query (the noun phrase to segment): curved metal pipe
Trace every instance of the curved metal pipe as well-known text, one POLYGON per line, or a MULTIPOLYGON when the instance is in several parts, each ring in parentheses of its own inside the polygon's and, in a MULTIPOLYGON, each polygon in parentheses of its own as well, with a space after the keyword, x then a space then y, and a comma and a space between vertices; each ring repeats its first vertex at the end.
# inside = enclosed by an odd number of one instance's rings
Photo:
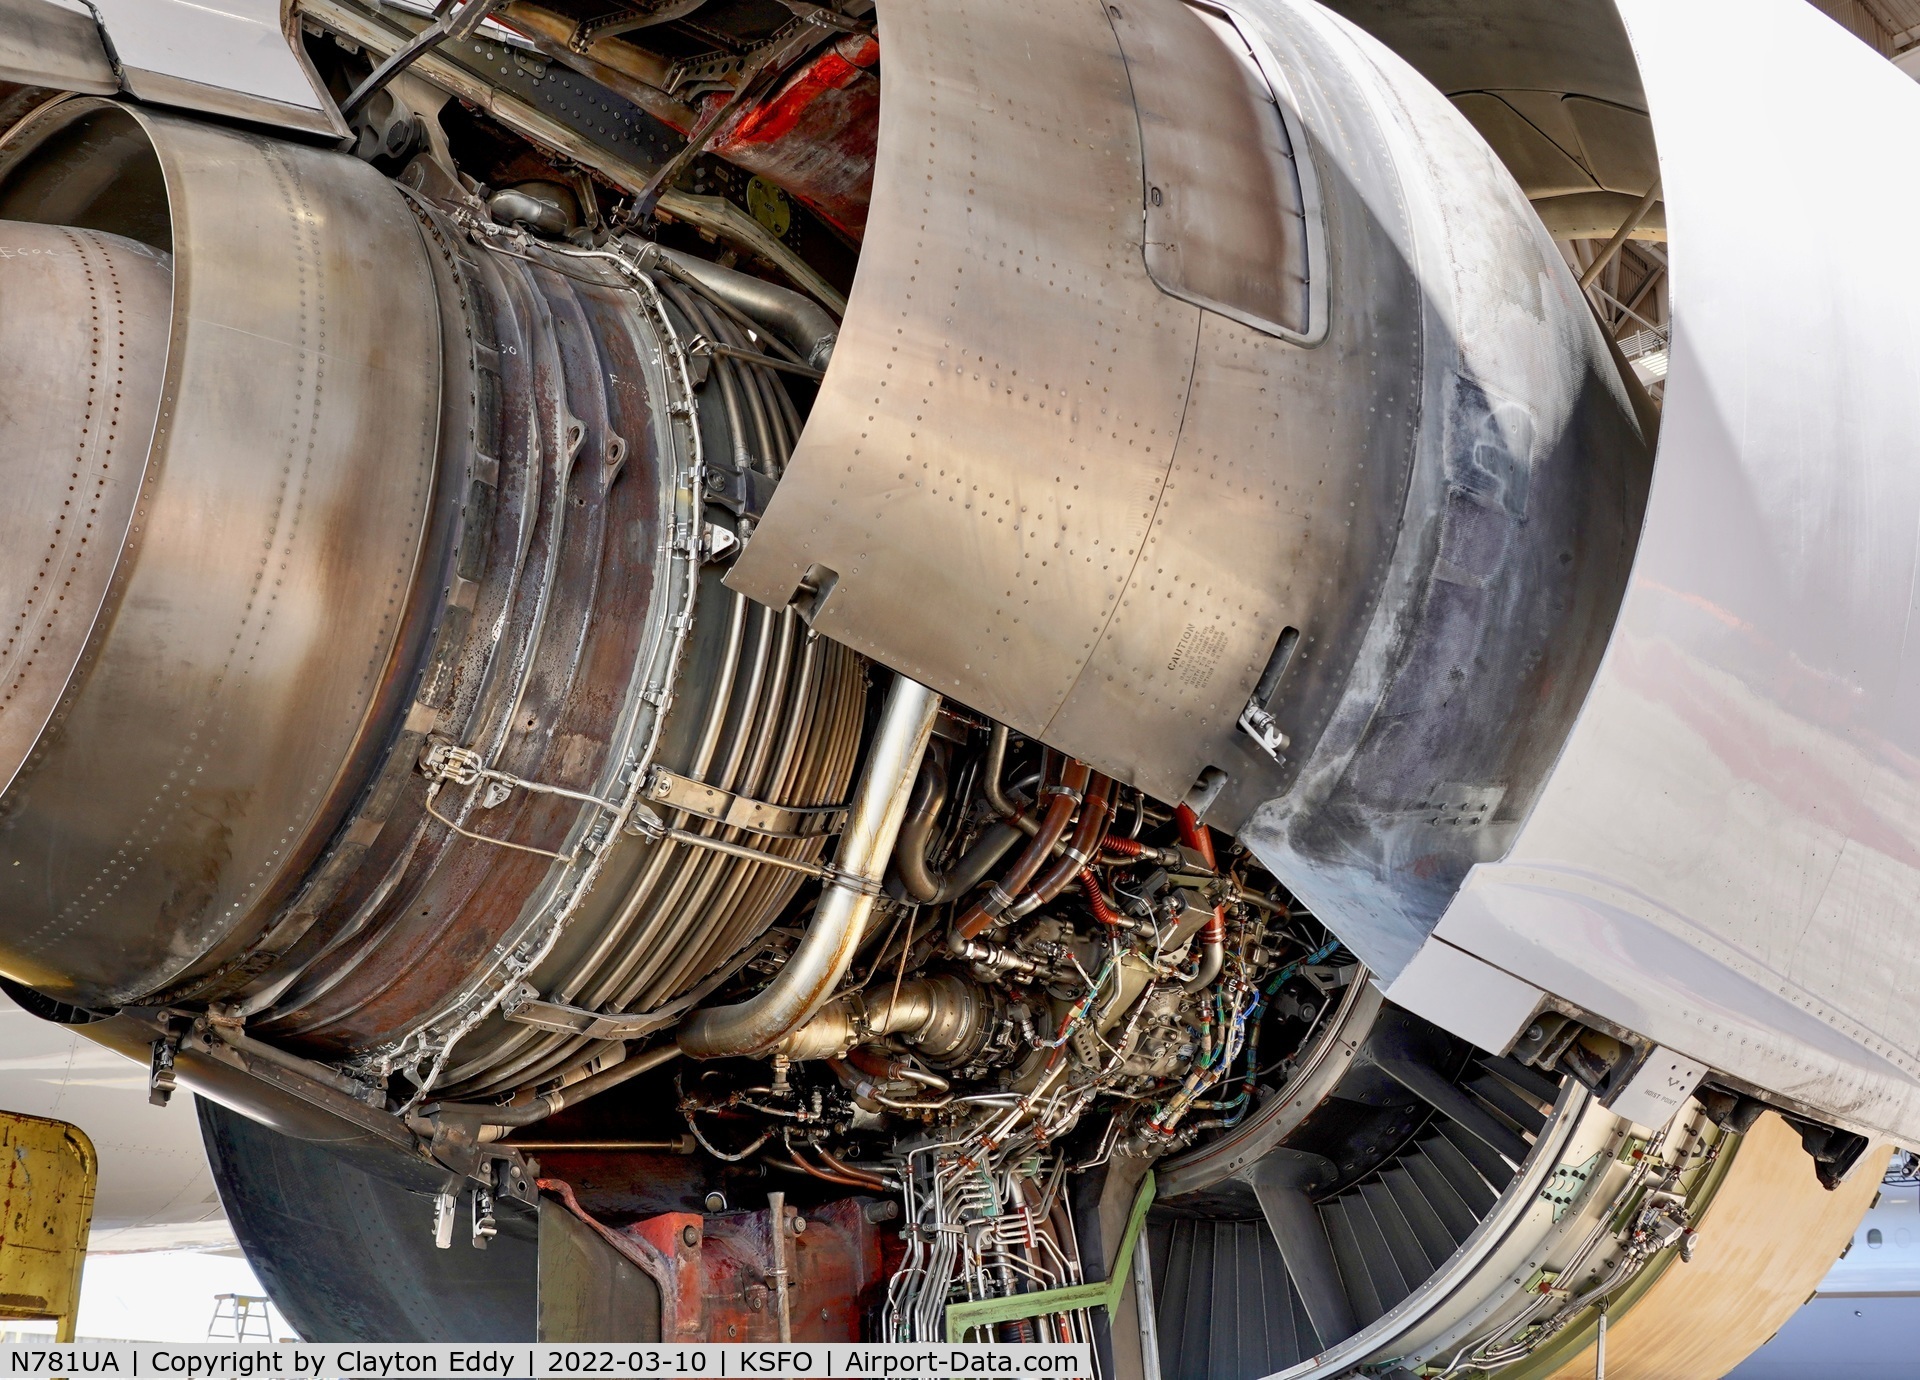
POLYGON ((888 994, 885 1007, 865 1004, 862 994, 853 994, 832 1003, 781 1041, 777 1052, 796 1062, 825 1058, 837 1058, 857 1041, 899 1034, 911 1040, 943 1017, 952 1018, 961 1012, 968 999, 967 989, 954 978, 935 979, 919 977, 903 982, 897 992, 888 994))
POLYGON ((754 277, 648 241, 635 251, 635 261, 643 268, 663 265, 764 327, 790 346, 807 366, 824 371, 831 359, 839 326, 823 308, 801 294, 754 277))
POLYGON ((674 1044, 664 1044, 628 1057, 580 1081, 551 1091, 526 1104, 504 1105, 441 1103, 422 1109, 422 1115, 472 1120, 485 1125, 511 1128, 534 1124, 570 1105, 574 1105, 662 1065, 679 1056, 681 1050, 674 1044))
POLYGON ((692 1057, 709 1058, 756 1053, 775 1045, 817 1013, 831 998, 855 956, 907 809, 909 795, 930 739, 940 698, 936 692, 903 676, 896 676, 888 694, 838 851, 805 936, 770 985, 744 1003, 695 1011, 681 1026, 678 1046, 692 1057))
POLYGON ((949 783, 942 752, 937 748, 929 752, 922 766, 895 851, 894 864, 905 890, 916 902, 931 903, 938 897, 945 879, 934 875, 928 863, 927 849, 940 812, 947 800, 949 783))
POLYGON ((996 723, 991 730, 986 762, 982 778, 984 794, 990 806, 1004 819, 1020 814, 1020 807, 1005 795, 1003 783, 1006 753, 1011 732, 1006 725, 996 723))
POLYGON ((1199 966, 1194 976, 1183 984, 1183 991, 1195 992, 1203 989, 1217 979, 1224 966, 1225 918, 1225 905, 1217 905, 1198 936, 1202 946, 1202 954, 1199 966))
POLYGON ((1070 759, 1061 774, 1061 785, 1053 788, 1042 788, 1043 795, 1051 789, 1053 797, 1036 834, 1005 876, 956 923, 955 932, 962 939, 974 939, 1012 906, 1016 897, 1023 891, 1062 837, 1073 814, 1084 798, 1092 770, 1085 763, 1070 759))
POLYGON ((1194 811, 1187 805, 1183 803, 1176 808, 1174 817, 1181 839, 1182 844, 1198 853, 1209 870, 1217 871, 1218 867, 1210 829, 1200 823, 1194 811))
POLYGON ((932 905, 952 901, 966 894, 976 887, 1023 837, 1023 832, 1010 823, 1003 821, 990 826, 964 855, 942 882, 939 892, 932 899, 932 905))
POLYGON ((937 905, 953 901, 973 890, 1022 838, 1022 830, 1003 820, 988 827, 947 873, 935 872, 927 859, 927 848, 940 812, 949 797, 949 781, 944 760, 936 748, 926 759, 895 852, 895 868, 908 895, 923 905, 937 905))
POLYGON ((1057 898, 1084 868, 1097 860, 1099 845, 1108 820, 1112 780, 1096 772, 1092 777, 1075 831, 1061 855, 1055 859, 1008 912, 1013 919, 1024 916, 1057 898))

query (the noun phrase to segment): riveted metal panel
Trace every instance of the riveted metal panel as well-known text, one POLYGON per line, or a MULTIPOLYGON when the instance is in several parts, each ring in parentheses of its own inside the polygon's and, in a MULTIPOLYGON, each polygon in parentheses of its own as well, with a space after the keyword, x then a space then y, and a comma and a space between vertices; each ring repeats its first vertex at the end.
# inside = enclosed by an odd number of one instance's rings
MULTIPOLYGON (((1641 447, 1603 343, 1519 190, 1463 119, 1401 62, 1314 6, 1267 0, 1220 9, 1203 25, 1182 0, 1140 0, 1117 19, 1097 6, 882 9, 885 90, 874 211, 844 331, 801 446, 728 582, 777 607, 802 593, 817 628, 1164 799, 1195 795, 1213 824, 1235 830, 1270 801, 1266 861, 1328 916, 1365 924, 1384 883, 1394 939, 1371 950, 1397 968, 1473 861, 1492 855, 1530 802, 1609 626, 1636 515, 1631 466, 1641 447), (1141 148, 1202 148, 1212 114, 1128 86, 1125 43, 1188 32, 1218 45, 1224 23, 1279 103, 1302 181, 1271 207, 1276 237, 1295 234, 1304 208, 1308 274, 1328 305, 1318 344, 1283 338, 1224 311, 1190 311, 1154 286, 1144 241, 1158 223, 1141 148), (1273 757, 1237 722, 1288 628, 1299 637, 1263 702, 1290 743, 1273 757), (1428 818, 1451 784, 1505 810, 1428 818)), ((1250 273, 1274 246, 1250 244, 1250 273)))
POLYGON ((0 549, 16 555, 0 583, 0 791, 4 791, 33 750, 82 656, 112 579, 142 485, 164 369, 172 292, 171 258, 143 243, 90 230, 0 220, 0 398, 0 482, 9 500, 0 507, 0 549))
POLYGON ((440 376, 438 316, 419 228, 390 184, 357 160, 87 98, 59 106, 15 136, 0 189, 0 217, 57 220, 75 190, 101 190, 84 157, 47 177, 34 174, 33 150, 81 121, 134 123, 156 155, 165 187, 123 186, 124 197, 159 195, 158 225, 174 252, 171 339, 162 338, 164 377, 137 509, 86 650, 67 664, 73 680, 0 807, 0 898, 9 920, 0 961, 12 976, 82 1002, 117 1004, 154 991, 251 936, 291 875, 316 852, 359 784, 351 761, 385 735, 398 700, 394 655, 432 500, 440 376))
MULTIPOLYGON (((1123 58, 1101 4, 990 4, 883 6, 881 138, 873 205, 848 317, 818 403, 768 514, 728 581, 759 600, 784 607, 813 565, 836 576, 813 618, 818 629, 1031 734, 1046 734, 1107 628, 1141 552, 1162 493, 1185 402, 1201 312, 1155 288, 1142 265, 1140 136, 1123 58)), ((1186 773, 1155 763, 1157 785, 1186 773)))

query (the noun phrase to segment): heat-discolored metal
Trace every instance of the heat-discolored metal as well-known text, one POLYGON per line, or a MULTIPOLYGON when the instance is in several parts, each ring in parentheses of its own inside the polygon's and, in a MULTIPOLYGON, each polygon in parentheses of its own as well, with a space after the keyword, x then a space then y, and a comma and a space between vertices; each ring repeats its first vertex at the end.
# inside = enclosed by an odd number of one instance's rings
MULTIPOLYGON (((106 590, 88 646, 63 652, 72 683, 0 805, 0 900, 9 914, 3 961, 13 975, 81 1003, 118 1004, 205 971, 262 927, 331 830, 360 784, 349 766, 389 732, 404 620, 433 497, 439 381, 437 313, 419 228, 377 173, 352 159, 86 98, 57 106, 15 136, 0 170, 0 217, 132 231, 173 256, 171 327, 128 366, 114 459, 140 487, 126 541, 87 547, 88 581, 106 590), (150 460, 131 444, 152 429, 150 460)), ((47 337, 49 349, 90 351, 88 314, 78 314, 47 337)), ((110 389, 123 378, 116 366, 95 385, 110 389)))
POLYGON ((699 335, 737 351, 751 342, 694 284, 656 283, 629 253, 550 247, 494 225, 476 202, 418 198, 352 159, 78 100, 30 124, 0 161, 0 215, 22 222, 0 276, 9 293, 7 368, 48 406, 4 418, 19 472, 15 549, 51 540, 71 614, 47 621, 31 571, 17 567, 27 649, 8 664, 23 689, 17 714, 0 720, 10 776, 0 866, 12 921, 0 958, 9 974, 85 1005, 213 1004, 264 1037, 458 1094, 482 1094, 585 1072, 622 1053, 622 1043, 506 1020, 502 1003, 526 993, 671 1026, 710 986, 768 952, 760 935, 818 865, 851 782, 867 690, 857 656, 722 586, 709 554, 734 538, 738 497, 774 480, 800 426, 787 392, 732 357, 694 364, 683 342, 699 335), (654 768, 744 803, 744 823, 705 818, 642 794, 654 768), (82 477, 45 460, 71 450, 95 482, 95 529, 61 525, 82 477), (827 824, 784 837, 755 826, 796 809, 827 824), (108 397, 87 369, 124 360, 124 396, 108 397), (123 302, 91 300, 124 278, 123 302))

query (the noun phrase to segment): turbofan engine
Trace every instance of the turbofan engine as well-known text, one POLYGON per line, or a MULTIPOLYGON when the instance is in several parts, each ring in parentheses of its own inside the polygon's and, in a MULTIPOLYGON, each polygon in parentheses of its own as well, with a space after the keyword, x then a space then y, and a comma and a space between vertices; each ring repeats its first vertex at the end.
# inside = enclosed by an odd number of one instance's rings
MULTIPOLYGON (((1058 6, 681 5, 612 15, 570 0, 409 7, 302 0, 300 54, 352 122, 344 150, 97 96, 41 104, 0 145, 0 364, 10 405, 0 412, 5 587, 18 610, 0 652, 0 969, 14 998, 145 1063, 155 1103, 192 1089, 229 1216, 276 1302, 307 1338, 1085 1340, 1108 1375, 1324 1375, 1360 1367, 1543 1368, 1583 1346, 1599 1304, 1686 1256, 1766 1107, 1758 1089, 1724 1081, 1649 1102, 1665 1052, 1632 1030, 1507 978, 1525 1008, 1440 1026, 1408 973, 1471 870, 1510 848, 1573 731, 1621 606, 1646 507, 1657 409, 1585 292, 1606 266, 1573 221, 1632 210, 1606 255, 1647 229, 1658 186, 1525 189, 1463 111, 1368 34, 1306 0, 1058 6)), ((1800 1111, 1794 1128, 1835 1184, 1867 1144, 1800 1111)))

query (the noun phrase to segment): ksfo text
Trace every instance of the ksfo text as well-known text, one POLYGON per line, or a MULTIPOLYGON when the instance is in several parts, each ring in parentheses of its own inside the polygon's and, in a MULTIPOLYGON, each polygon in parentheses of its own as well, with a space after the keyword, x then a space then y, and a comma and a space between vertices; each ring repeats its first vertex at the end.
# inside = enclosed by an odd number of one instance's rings
POLYGON ((541 1380, 546 1377, 611 1377, 617 1380, 720 1380, 746 1376, 811 1380, 933 1380, 976 1376, 991 1380, 1085 1380, 1092 1375, 1090 1348, 1083 1345, 963 1344, 819 1344, 768 1346, 681 1344, 545 1344, 454 1346, 426 1344, 290 1345, 253 1347, 147 1344, 11 1347, 1 1356, 0 1376, 111 1376, 123 1380, 249 1380, 267 1376, 301 1380, 393 1380, 398 1377, 487 1377, 541 1380))

